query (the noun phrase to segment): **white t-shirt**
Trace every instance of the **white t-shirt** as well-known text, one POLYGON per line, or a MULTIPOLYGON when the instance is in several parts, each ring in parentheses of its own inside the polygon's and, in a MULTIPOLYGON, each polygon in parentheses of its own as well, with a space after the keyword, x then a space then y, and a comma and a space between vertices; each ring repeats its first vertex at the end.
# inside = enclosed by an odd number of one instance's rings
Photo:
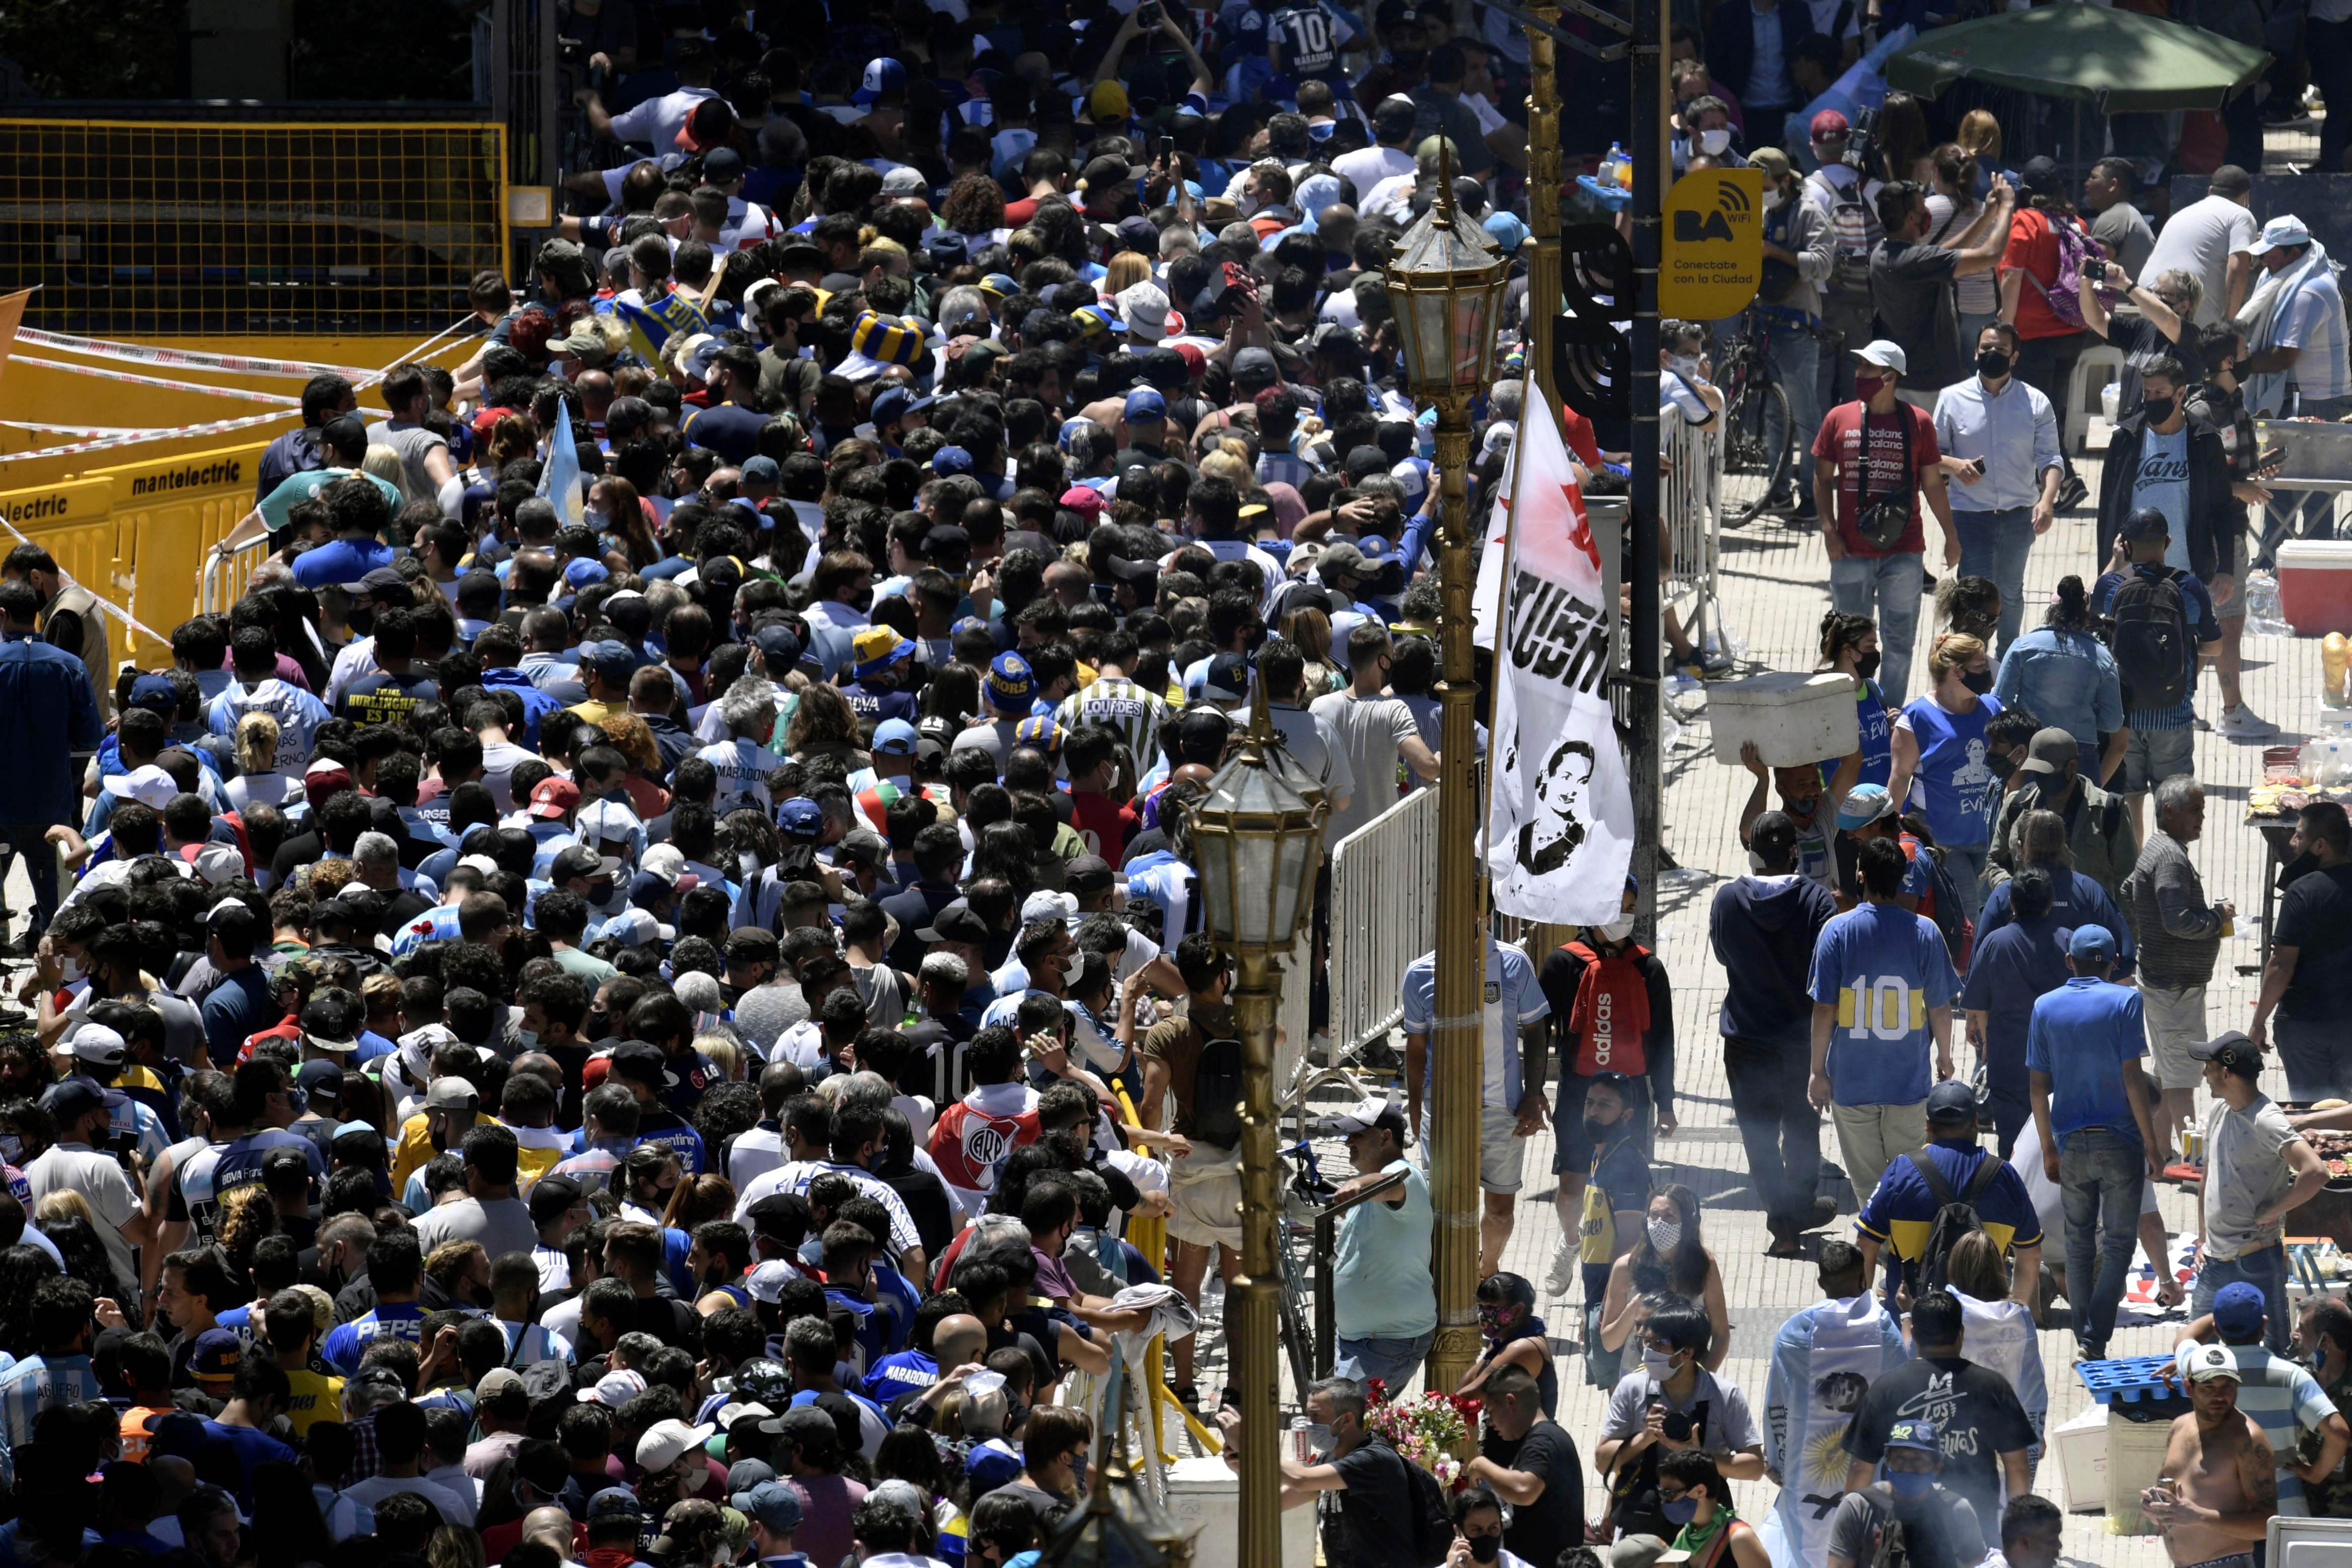
POLYGON ((640 103, 611 118, 613 135, 619 142, 650 146, 656 155, 678 152, 677 137, 698 100, 718 96, 714 89, 703 87, 682 87, 670 93, 640 103))
POLYGON ((2231 255, 2249 251, 2259 237, 2259 226, 2247 207, 2224 196, 2210 195, 2175 212, 2160 230, 2137 279, 2143 287, 2153 287, 2154 279, 2166 270, 2181 269, 2199 277, 2205 289, 2196 315, 2198 325, 2210 325, 2219 321, 2225 300, 2228 261, 2231 255))
POLYGON ((1400 176, 1410 176, 1415 170, 1413 155, 1407 150, 1376 144, 1344 154, 1332 163, 1332 172, 1353 183, 1360 198, 1366 198, 1382 181, 1400 176))

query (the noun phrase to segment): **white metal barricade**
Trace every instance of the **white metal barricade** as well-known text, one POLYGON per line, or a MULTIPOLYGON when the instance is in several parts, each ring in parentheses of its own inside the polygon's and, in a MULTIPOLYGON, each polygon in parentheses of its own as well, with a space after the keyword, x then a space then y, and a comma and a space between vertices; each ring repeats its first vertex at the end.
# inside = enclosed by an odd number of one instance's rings
POLYGON ((1328 972, 1330 1001, 1328 1067, 1339 1067, 1370 1041, 1383 1037, 1402 1017, 1400 986, 1407 966, 1434 947, 1439 792, 1431 788, 1418 790, 1339 843, 1331 852, 1328 972))
POLYGON ((1663 595, 1694 646, 1723 645, 1718 576, 1723 451, 1719 420, 1706 426, 1694 426, 1671 408, 1662 417, 1668 468, 1664 479, 1662 503, 1667 535, 1662 545, 1665 580, 1663 595))

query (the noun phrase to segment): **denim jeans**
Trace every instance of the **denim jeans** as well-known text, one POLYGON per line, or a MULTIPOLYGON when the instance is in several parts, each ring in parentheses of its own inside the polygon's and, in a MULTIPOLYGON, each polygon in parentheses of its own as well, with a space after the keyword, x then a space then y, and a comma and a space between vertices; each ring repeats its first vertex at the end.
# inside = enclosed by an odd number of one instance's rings
POLYGON ((2294 1018, 2280 1014, 2273 1016, 2273 1027, 2288 1085, 2288 1100, 2303 1101, 2332 1098, 2352 1098, 2352 1026, 2339 1020, 2294 1018))
MULTIPOLYGON (((2336 493, 2325 490, 2303 492, 2279 490, 2264 507, 2257 564, 2273 566, 2278 544, 2291 539, 2325 540, 2336 538, 2335 513, 2336 493)), ((2333 421, 2352 413, 2352 398, 2297 397, 2296 414, 2333 421)), ((2352 22, 2334 25, 2352 39, 2352 22)), ((2309 25, 2312 33, 2331 27, 2329 24, 2314 22, 2309 25)), ((2352 87, 2347 87, 2347 102, 2352 102, 2352 87)))
MULTIPOLYGON (((1797 502, 1801 508, 1812 505, 1813 463, 1810 447, 1822 419, 1818 377, 1821 345, 1811 325, 1782 325, 1779 318, 1773 318, 1768 339, 1776 376, 1786 395, 1790 420, 1798 434, 1794 477, 1797 502)), ((1788 440, 1788 432, 1776 428, 1780 421, 1767 415, 1766 444, 1788 440)))
POLYGON ((2134 1259, 2147 1158, 2139 1144, 2105 1127, 2088 1127, 2067 1133, 2060 1159, 2068 1296, 2074 1304, 2076 1342, 2089 1356, 2101 1357, 2113 1332, 2118 1306, 2134 1259))
POLYGON ((1724 1040, 1726 1075, 1756 1195, 1769 1219, 1810 1224, 1819 1186, 1821 1161, 1820 1116, 1806 1100, 1810 1051, 1803 1042, 1780 1044, 1727 1036, 1724 1040))
POLYGON ((1974 512, 1955 508, 1953 515, 1961 548, 1958 574, 1990 578, 2000 589, 2002 605, 1999 624, 1999 655, 2004 655, 2020 634, 2023 607, 2025 566, 2034 538, 2029 507, 1974 512))
MULTIPOLYGON (((1831 592, 1835 608, 1843 613, 1872 616, 1876 622, 1883 658, 1879 682, 1891 707, 1905 702, 1924 585, 1924 557, 1919 552, 1879 556, 1847 555, 1831 563, 1831 592)), ((1825 529, 1832 520, 1823 519, 1825 529)))
POLYGON ((1435 1337, 1433 1330, 1416 1336, 1356 1339, 1338 1338, 1335 1342, 1338 1358, 1355 1360, 1363 1378, 1381 1378, 1392 1397, 1401 1395, 1415 1373, 1421 1370, 1435 1337))
POLYGON ((2263 1291, 2267 1317, 2263 1342, 2274 1355, 2286 1356, 2293 1322, 2286 1284, 2287 1269, 2284 1245, 2281 1243, 2244 1253, 2232 1259, 2205 1258, 2193 1285, 2189 1310, 2192 1317, 2210 1312, 2214 1298, 2222 1286, 2238 1281, 2252 1283, 2263 1291))
POLYGON ((1966 914, 1972 922, 1980 920, 1987 892, 1983 879, 1989 856, 1990 844, 1943 846, 1945 867, 1959 892, 1966 914))
POLYGON ((2067 445, 2069 392, 2074 365, 2089 344, 2089 333, 2083 329, 2050 337, 2024 339, 2020 342, 2014 372, 2018 378, 2045 394, 2055 411, 2063 468, 2067 478, 2076 477, 2067 445))

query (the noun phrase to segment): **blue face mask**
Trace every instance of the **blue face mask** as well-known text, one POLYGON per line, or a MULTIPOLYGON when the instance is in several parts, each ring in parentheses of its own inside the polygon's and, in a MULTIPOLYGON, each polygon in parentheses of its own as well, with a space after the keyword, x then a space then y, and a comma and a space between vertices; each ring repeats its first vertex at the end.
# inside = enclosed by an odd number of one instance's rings
POLYGON ((1893 1492, 1899 1498, 1915 1499, 1927 1495, 1935 1484, 1935 1476, 1929 1473, 1903 1471, 1889 1471, 1886 1479, 1893 1492))
POLYGON ((1660 1510, 1667 1521, 1678 1525, 1687 1525, 1695 1520, 1697 1504, 1697 1499, 1685 1495, 1670 1500, 1661 1499, 1660 1510))

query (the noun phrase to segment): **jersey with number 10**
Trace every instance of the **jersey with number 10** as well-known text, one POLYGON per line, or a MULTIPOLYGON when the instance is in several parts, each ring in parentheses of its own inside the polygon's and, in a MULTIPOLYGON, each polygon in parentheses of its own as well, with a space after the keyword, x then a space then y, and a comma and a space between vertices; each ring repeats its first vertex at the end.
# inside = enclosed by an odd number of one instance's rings
POLYGON ((1809 991, 1814 1003, 1833 1005, 1837 1012, 1826 1064, 1835 1103, 1843 1105, 1916 1104, 1925 1101, 1930 1083, 1930 1010, 1950 1005, 1959 983, 1935 922, 1892 903, 1865 903, 1828 921, 1817 941, 1809 991))
POLYGON ((1281 46, 1281 71, 1297 80, 1327 73, 1335 68, 1339 47, 1344 41, 1342 26, 1328 9, 1318 3, 1301 6, 1289 6, 1276 12, 1269 23, 1270 37, 1281 46))

